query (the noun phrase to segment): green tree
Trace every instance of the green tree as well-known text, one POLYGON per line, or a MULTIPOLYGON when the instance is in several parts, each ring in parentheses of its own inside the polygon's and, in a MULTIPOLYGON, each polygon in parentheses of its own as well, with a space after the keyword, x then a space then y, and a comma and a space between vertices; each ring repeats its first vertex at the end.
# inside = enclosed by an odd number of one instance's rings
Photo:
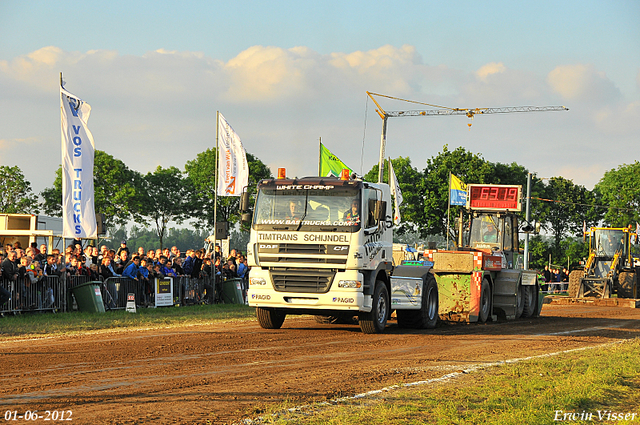
MULTIPOLYGON (((120 160, 100 150, 96 150, 94 158, 94 200, 96 213, 105 213, 105 225, 110 229, 117 225, 124 225, 132 218, 140 219, 137 201, 137 195, 143 176, 138 172, 130 169, 120 160)), ((52 187, 44 189, 41 193, 43 200, 42 207, 45 213, 52 216, 62 216, 62 170, 61 165, 56 172, 56 177, 52 187)))
POLYGON ((16 213, 35 214, 39 213, 37 196, 32 193, 30 182, 26 180, 20 168, 17 166, 10 167, 6 166, 0 166, 0 192, 2 195, 0 198, 0 212, 5 213, 12 214, 16 213))
POLYGON ((601 198, 603 204, 609 206, 604 217, 604 221, 609 225, 613 227, 625 227, 640 221, 640 162, 636 161, 632 164, 625 164, 606 172, 594 189, 594 190, 601 198))
MULTIPOLYGON (((490 179, 494 172, 494 166, 482 158, 481 154, 475 154, 467 151, 461 146, 450 152, 446 144, 440 154, 427 160, 427 164, 423 173, 424 179, 418 183, 418 189, 423 195, 422 215, 419 221, 421 234, 440 234, 447 237, 447 224, 449 196, 449 180, 450 172, 466 183, 493 183, 490 179)), ((463 207, 452 206, 450 215, 452 219, 457 216, 463 207)))
MULTIPOLYGON (((212 230, 213 222, 215 198, 215 172, 216 168, 215 153, 215 148, 211 148, 198 154, 195 160, 189 161, 185 164, 185 172, 196 188, 195 209, 198 213, 196 219, 196 227, 212 230)), ((219 196, 217 200, 217 221, 227 221, 231 226, 239 221, 239 197, 231 196, 219 196)), ((263 179, 273 178, 270 169, 260 160, 251 154, 246 153, 249 171, 248 193, 253 197, 258 182, 263 179)))
POLYGON ((186 219, 192 218, 192 214, 195 207, 195 187, 190 178, 183 178, 181 171, 175 167, 163 168, 159 165, 154 172, 147 173, 143 179, 143 187, 138 198, 139 212, 153 222, 162 249, 168 222, 182 223, 186 219))
POLYGON ((561 242, 562 256, 557 261, 558 263, 563 265, 567 264, 567 259, 568 257, 570 270, 578 266, 581 260, 588 258, 589 251, 588 244, 580 237, 570 237, 565 239, 561 242))
POLYGON ((561 257, 561 241, 566 237, 581 234, 583 223, 595 223, 600 220, 602 212, 595 207, 596 199, 593 193, 588 190, 583 186, 577 185, 570 180, 560 177, 552 177, 544 189, 544 198, 549 200, 539 204, 540 220, 544 228, 550 231, 554 238, 554 257, 561 257))

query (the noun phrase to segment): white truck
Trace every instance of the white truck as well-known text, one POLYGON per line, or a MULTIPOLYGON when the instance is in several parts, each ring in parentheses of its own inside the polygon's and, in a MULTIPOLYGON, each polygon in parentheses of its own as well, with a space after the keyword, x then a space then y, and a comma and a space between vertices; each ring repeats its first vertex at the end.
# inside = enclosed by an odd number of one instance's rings
MULTIPOLYGON (((393 265, 391 199, 389 185, 382 183, 370 183, 355 179, 326 177, 308 177, 296 179, 283 178, 263 180, 259 183, 253 217, 245 213, 242 220, 251 222, 250 241, 247 248, 247 256, 250 267, 248 298, 249 305, 255 307, 258 320, 262 328, 273 329, 281 328, 287 314, 310 314, 327 318, 343 319, 357 317, 363 333, 382 333, 392 310, 396 310, 398 323, 400 327, 423 328, 435 327, 438 319, 438 288, 429 262, 414 262, 410 265, 393 265)), ((242 210, 247 211, 247 202, 244 198, 242 210)))

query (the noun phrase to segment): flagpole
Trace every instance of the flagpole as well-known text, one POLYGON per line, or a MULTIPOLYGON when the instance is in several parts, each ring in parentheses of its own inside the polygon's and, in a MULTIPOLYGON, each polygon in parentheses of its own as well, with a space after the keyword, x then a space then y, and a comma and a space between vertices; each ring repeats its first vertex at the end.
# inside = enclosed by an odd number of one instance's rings
POLYGON ((448 201, 447 223, 447 227, 446 231, 447 237, 447 251, 449 248, 449 238, 450 218, 450 214, 451 186, 452 174, 450 171, 449 180, 448 201))
POLYGON ((321 173, 322 167, 321 169, 322 163, 322 148, 321 137, 319 137, 319 155, 318 172, 318 176, 320 176, 322 177, 321 173))
POLYGON ((216 230, 217 214, 217 197, 218 175, 218 158, 219 150, 218 146, 219 132, 219 110, 216 113, 216 149, 214 157, 215 159, 214 185, 215 183, 214 192, 214 218, 213 222, 214 224, 213 228, 214 238, 214 251, 215 249, 215 244, 217 244, 217 234, 216 230))

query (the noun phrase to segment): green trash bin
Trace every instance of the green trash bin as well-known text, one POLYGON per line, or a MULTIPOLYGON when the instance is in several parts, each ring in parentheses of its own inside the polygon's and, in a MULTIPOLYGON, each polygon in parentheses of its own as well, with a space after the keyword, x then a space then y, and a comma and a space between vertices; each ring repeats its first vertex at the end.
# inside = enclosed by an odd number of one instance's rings
POLYGON ((244 298, 242 292, 242 279, 238 278, 234 278, 232 279, 228 279, 222 282, 222 291, 221 298, 224 303, 244 304, 244 298))
POLYGON ((97 281, 89 282, 76 286, 71 289, 76 301, 79 311, 86 312, 103 313, 105 312, 102 295, 100 290, 101 282, 97 281))

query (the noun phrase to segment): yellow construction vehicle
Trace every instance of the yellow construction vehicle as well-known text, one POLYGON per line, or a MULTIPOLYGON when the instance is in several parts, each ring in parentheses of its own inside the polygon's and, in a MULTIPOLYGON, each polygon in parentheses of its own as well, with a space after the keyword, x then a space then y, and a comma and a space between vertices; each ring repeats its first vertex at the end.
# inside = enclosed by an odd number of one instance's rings
POLYGON ((627 228, 613 228, 593 227, 586 233, 589 237, 589 255, 583 268, 572 271, 570 275, 568 292, 570 297, 577 298, 589 297, 604 298, 610 298, 614 293, 619 298, 637 298, 638 275, 640 268, 635 266, 632 254, 632 243, 638 243, 637 234, 631 231, 631 226, 627 228))

